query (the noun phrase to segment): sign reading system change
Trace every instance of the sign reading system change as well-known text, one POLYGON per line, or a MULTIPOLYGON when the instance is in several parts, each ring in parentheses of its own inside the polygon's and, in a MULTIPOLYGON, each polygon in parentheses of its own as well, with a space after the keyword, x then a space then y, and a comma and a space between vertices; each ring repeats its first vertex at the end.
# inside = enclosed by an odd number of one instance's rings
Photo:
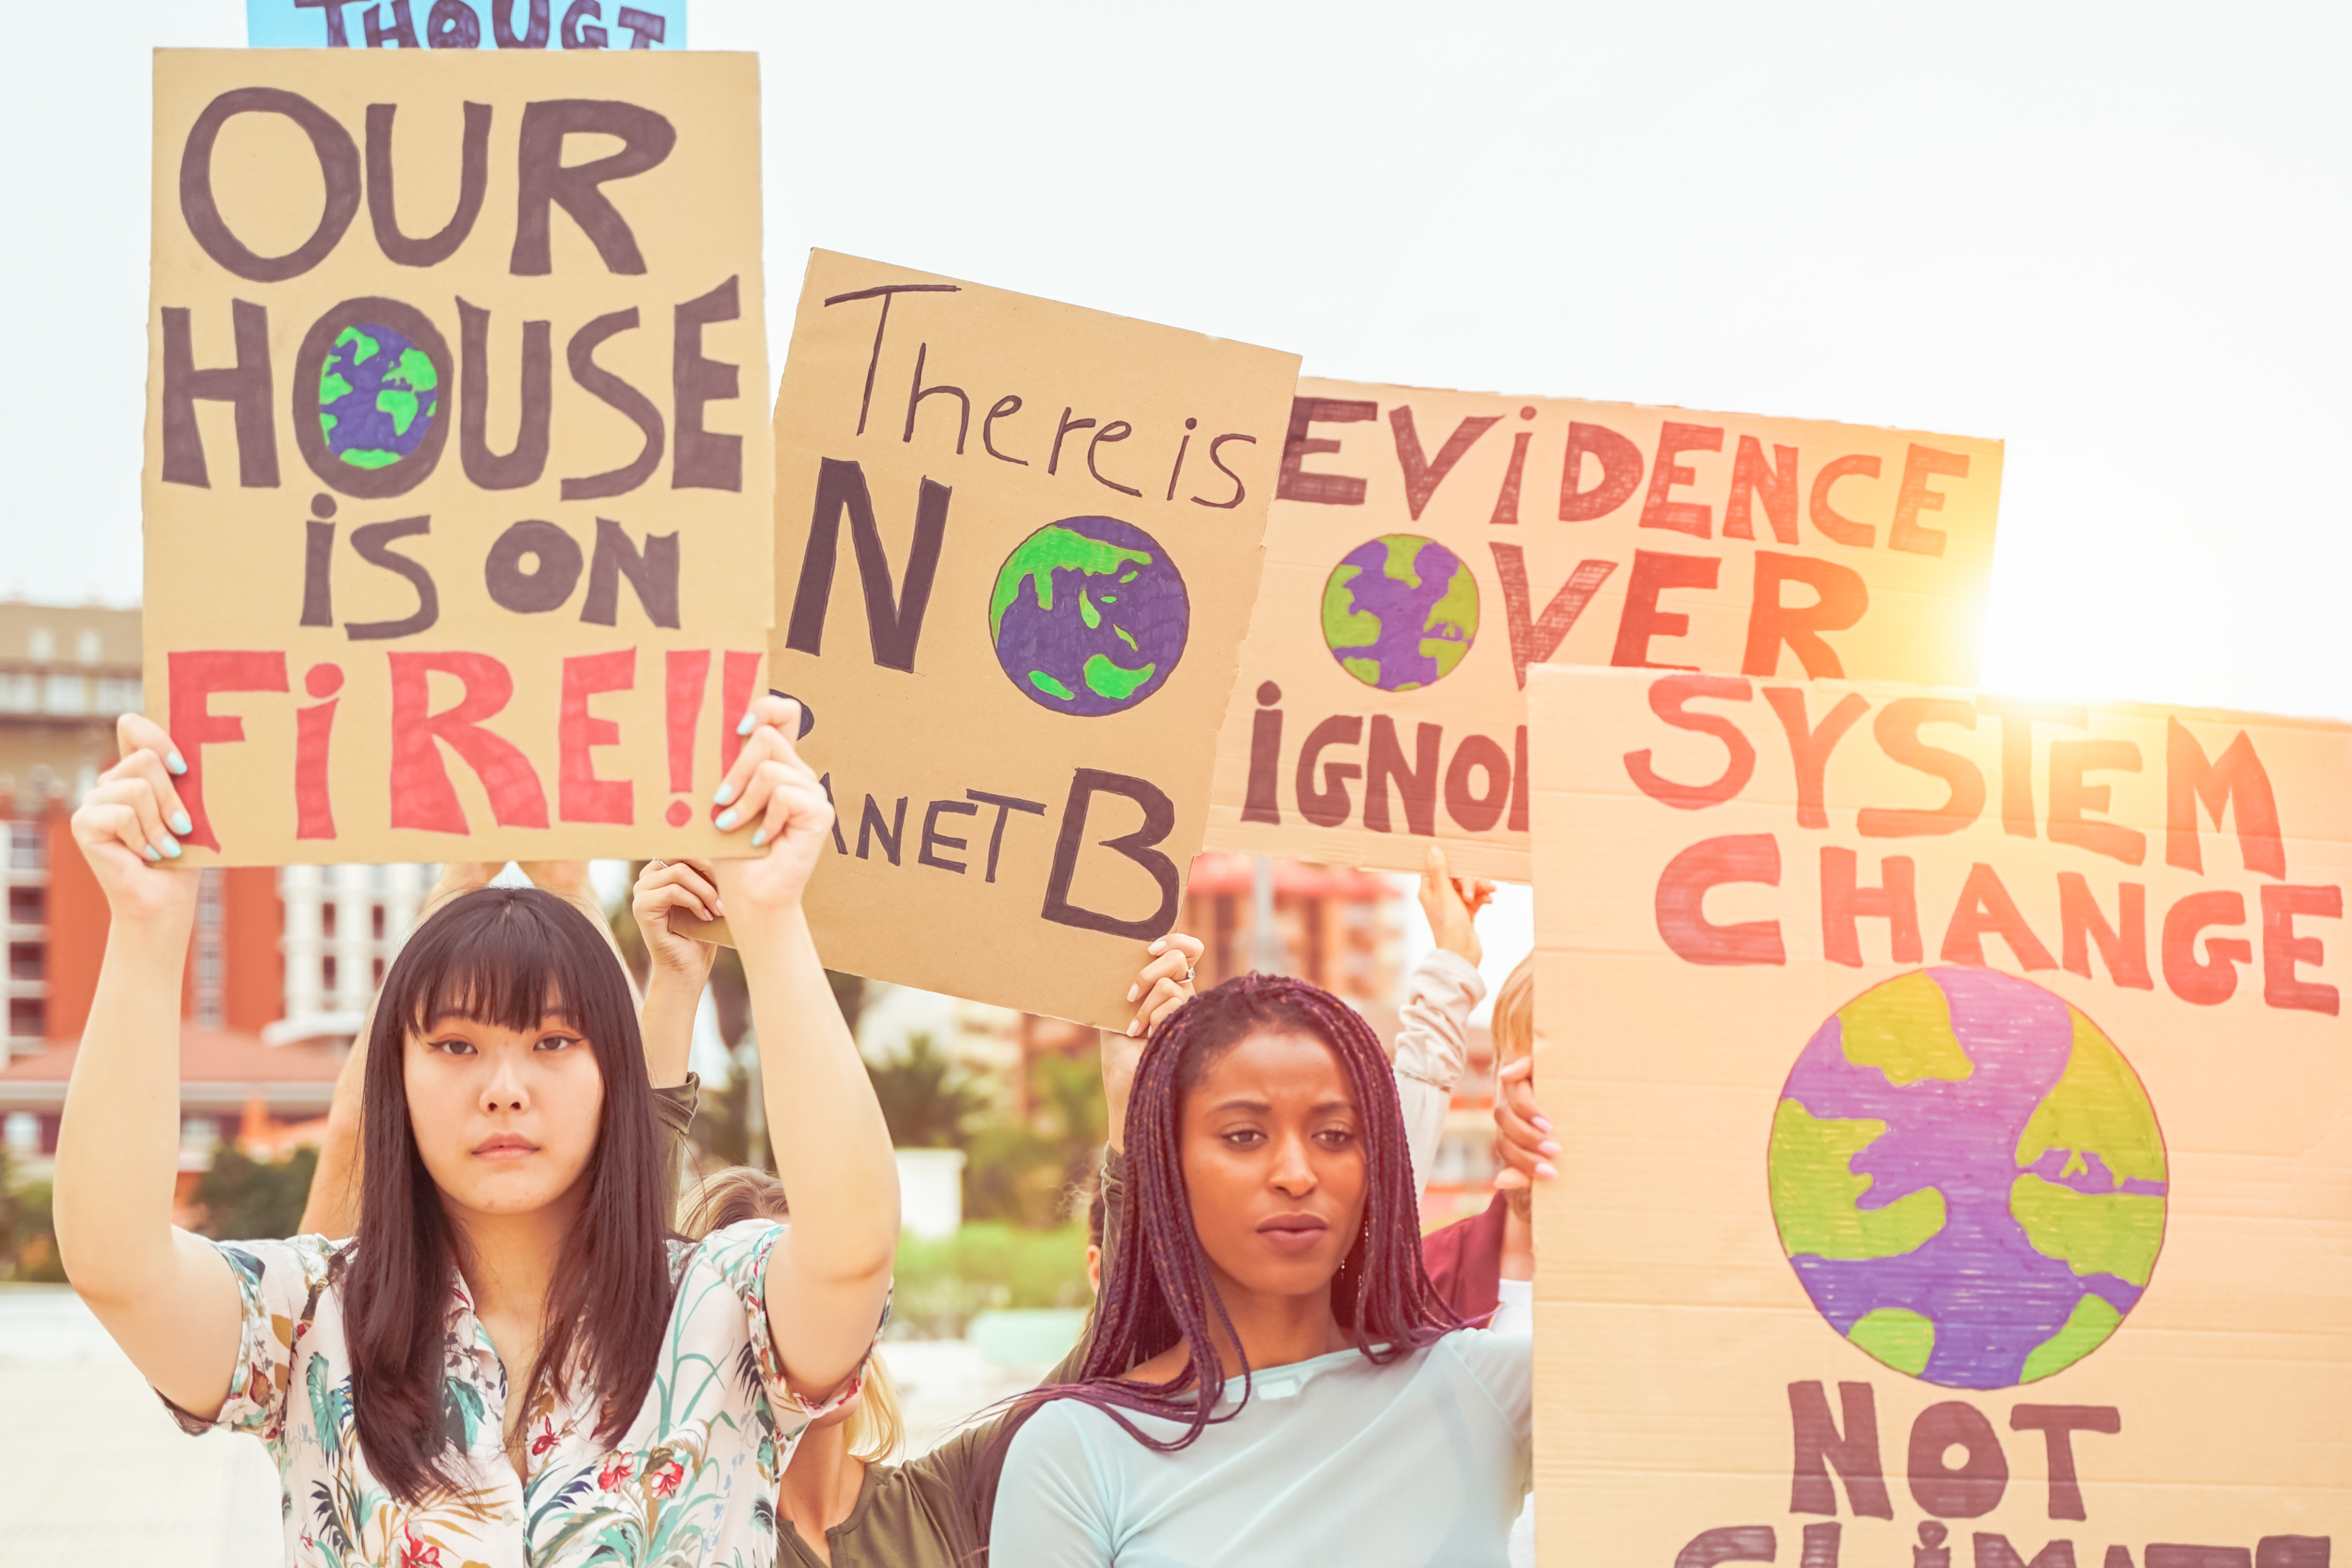
POLYGON ((1532 679, 1539 1091, 1565 1154, 1538 1195, 1538 1524, 1546 1562, 1974 1568, 2325 1568, 2352 1530, 2352 1021, 2343 1007, 2352 983, 2352 728, 2163 706, 2021 701, 1962 689, 1555 668, 1532 679))

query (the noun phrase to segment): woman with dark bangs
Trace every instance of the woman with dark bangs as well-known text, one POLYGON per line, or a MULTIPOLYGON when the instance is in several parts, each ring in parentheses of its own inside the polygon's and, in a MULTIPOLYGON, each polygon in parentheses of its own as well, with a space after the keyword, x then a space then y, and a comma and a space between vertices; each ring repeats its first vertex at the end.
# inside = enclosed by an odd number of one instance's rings
POLYGON ((1244 974, 1178 1010, 1145 1048, 1127 1112, 1128 1237, 1106 1280, 1081 1379, 1020 1397, 970 1496, 977 1510, 999 1464, 989 1540, 999 1568, 1076 1568, 1113 1563, 1504 1563, 1507 1536, 1529 1482, 1531 1341, 1525 1320, 1468 1329, 1437 1295, 1423 1268, 1414 1184, 1397 1092, 1377 1040, 1360 1016, 1335 996, 1296 980, 1244 974))
POLYGON ((72 825, 112 914, 106 954, 59 1131, 55 1215, 62 1260, 78 1291, 189 1431, 220 1426, 262 1436, 279 1468, 289 1563, 569 1568, 593 1563, 772 1563, 775 1487, 811 1420, 852 1397, 884 1312, 899 1220, 888 1131, 814 952, 799 903, 833 820, 821 784, 793 752, 793 705, 767 697, 744 718, 745 745, 717 795, 721 829, 748 831, 756 858, 719 862, 716 880, 740 946, 761 1033, 767 1119, 796 1210, 790 1227, 755 1219, 688 1245, 671 1235, 650 1089, 633 1000, 618 961, 583 911, 540 889, 483 889, 451 900, 423 924, 391 967, 368 1041, 357 1237, 219 1245, 173 1227, 180 974, 194 917, 197 878, 163 868, 193 826, 173 781, 186 771, 164 732, 136 714, 121 721, 124 757, 87 797, 72 825))

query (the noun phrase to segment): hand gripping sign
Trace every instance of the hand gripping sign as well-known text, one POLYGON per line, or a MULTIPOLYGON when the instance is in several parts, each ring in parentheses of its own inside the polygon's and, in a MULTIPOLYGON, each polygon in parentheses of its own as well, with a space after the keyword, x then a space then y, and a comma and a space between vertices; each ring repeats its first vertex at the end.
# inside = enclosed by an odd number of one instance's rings
POLYGON ((160 51, 156 59, 152 289, 145 476, 147 691, 185 758, 194 858, 234 864, 722 853, 704 805, 735 748, 734 721, 763 683, 772 542, 759 225, 757 63, 751 56, 256 51, 160 51))
POLYGON ((1879 428, 1632 405, 1306 380, 1292 403, 1280 480, 1268 521, 1266 574, 1219 746, 1210 841, 1216 848, 1418 870, 1433 837, 1463 873, 1527 879, 1528 792, 1525 689, 1530 668, 1546 662, 1963 684, 1975 680, 2003 455, 1999 443, 1879 428))
POLYGON ((828 962, 851 973, 1117 1028, 1142 943, 1170 930, 1205 825, 1213 750, 1259 577, 1262 535, 1297 363, 1293 356, 832 253, 812 256, 776 411, 776 683, 809 710, 804 753, 824 773, 838 816, 833 851, 808 892, 809 915, 828 962))
POLYGON ((2088 1568, 2322 1568, 2352 1529, 2343 1413, 2352 1406, 2352 728, 2157 705, 2033 702, 1959 689, 1689 673, 1545 668, 1531 680, 1539 1036, 1536 1077, 1564 1157, 1537 1199, 1538 1522, 1546 1562, 2088 1568))

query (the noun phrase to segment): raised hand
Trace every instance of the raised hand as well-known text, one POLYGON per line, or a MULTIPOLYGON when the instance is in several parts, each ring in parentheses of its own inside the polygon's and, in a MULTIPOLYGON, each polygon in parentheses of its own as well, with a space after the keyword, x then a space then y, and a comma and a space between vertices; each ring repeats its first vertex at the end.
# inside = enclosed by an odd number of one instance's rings
POLYGON ((1482 961, 1483 948, 1475 928, 1475 918, 1492 900, 1496 888, 1490 880, 1453 879, 1442 848, 1433 843, 1426 853, 1418 896, 1437 946, 1463 957, 1475 967, 1482 961))
POLYGON ((642 869, 633 889, 632 913, 656 973, 688 980, 698 992, 711 967, 716 952, 715 944, 676 932, 669 923, 672 911, 679 911, 708 923, 723 918, 724 910, 711 868, 688 861, 649 860, 642 869))
POLYGON ((1127 1000, 1139 1008, 1125 1035, 1139 1041, 1148 1038, 1168 1016, 1193 997, 1196 967, 1206 948, 1201 940, 1180 932, 1171 932, 1149 945, 1147 961, 1127 994, 1127 1000))
POLYGON ((722 860, 716 868, 716 890, 734 910, 734 916, 795 910, 833 826, 834 809, 815 773, 799 758, 790 737, 797 733, 801 709, 793 700, 767 694, 755 700, 739 726, 746 742, 713 797, 720 811, 715 825, 726 833, 750 830, 750 847, 769 851, 760 858, 722 860))
POLYGON ((1128 1001, 1138 1005, 1137 1016, 1123 1034, 1103 1033, 1100 1054, 1104 1093, 1108 1113, 1108 1142, 1114 1151, 1122 1147, 1124 1121, 1133 1082, 1147 1041, 1166 1018, 1195 995, 1194 973, 1205 946, 1199 939, 1174 931, 1149 945, 1146 961, 1128 994, 1128 1001))
POLYGON ((1496 1190, 1507 1191, 1529 1188, 1535 1180, 1549 1180, 1558 1174, 1552 1162, 1561 1152, 1552 1135, 1552 1125, 1537 1106, 1533 1089, 1534 1058, 1528 1055, 1505 1065, 1497 1074, 1494 1115, 1496 1125, 1496 1152, 1503 1167, 1494 1181, 1496 1190))
POLYGON ((127 713, 117 721, 121 761, 105 772, 72 816, 72 832, 117 918, 144 920, 191 913, 196 899, 198 879, 164 868, 184 853, 179 838, 194 828, 172 780, 186 769, 165 731, 141 714, 127 713))

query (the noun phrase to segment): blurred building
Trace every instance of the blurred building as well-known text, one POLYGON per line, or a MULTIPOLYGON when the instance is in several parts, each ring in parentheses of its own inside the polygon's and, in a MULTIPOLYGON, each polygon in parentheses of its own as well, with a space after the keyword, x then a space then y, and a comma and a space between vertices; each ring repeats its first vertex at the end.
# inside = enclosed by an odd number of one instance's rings
MULTIPOLYGON (((1204 852, 1192 864, 1177 930, 1202 940, 1205 949, 1195 980, 1201 991, 1253 969, 1293 974, 1336 993, 1363 1013, 1384 1041, 1394 1037, 1401 976, 1397 961, 1404 898, 1394 879, 1381 873, 1331 868, 1277 858, 1204 852)), ((1014 1092, 1016 1107, 1025 1114, 1032 1063, 1044 1055, 1076 1056, 1097 1046, 1096 1030, 1036 1015, 1007 1015, 1018 1059, 1014 1092)))
POLYGON ((114 724, 118 715, 142 707, 141 616, 137 610, 45 605, 0 600, 0 792, 36 806, 60 794, 78 798, 115 759, 114 724))

